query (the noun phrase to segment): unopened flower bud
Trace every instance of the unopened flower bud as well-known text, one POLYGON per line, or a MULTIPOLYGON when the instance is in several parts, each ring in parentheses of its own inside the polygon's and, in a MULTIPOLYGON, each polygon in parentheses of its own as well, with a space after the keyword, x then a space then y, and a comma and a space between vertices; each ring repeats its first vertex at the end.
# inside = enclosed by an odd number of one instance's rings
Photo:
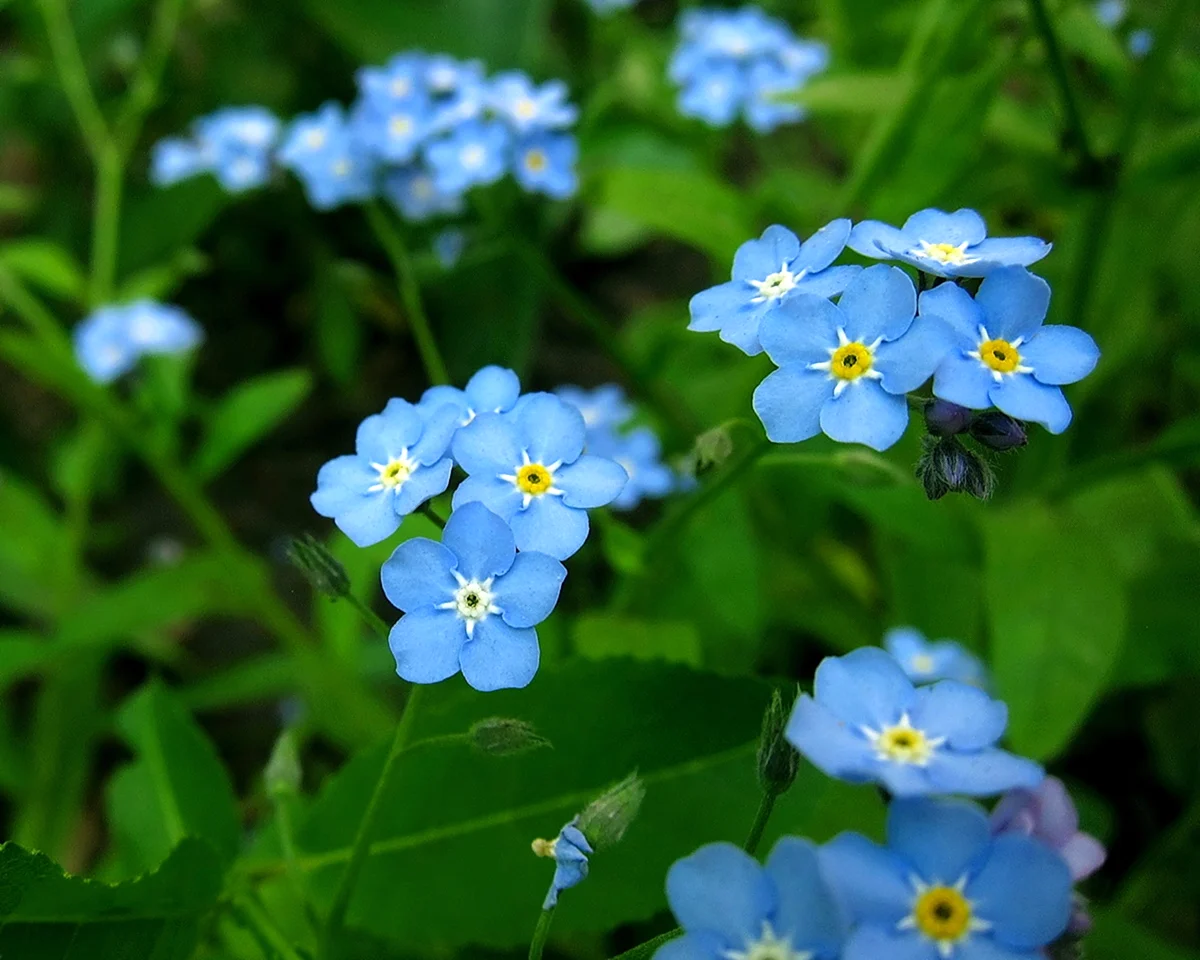
POLYGON ((551 746, 550 741, 538 734, 532 725, 520 720, 508 718, 494 717, 478 721, 468 730, 472 745, 484 753, 496 756, 509 756, 551 746))
POLYGON ((323 544, 308 533, 301 537, 292 539, 286 550, 287 559, 302 572, 317 591, 333 599, 344 598, 350 594, 350 582, 344 566, 337 561, 323 544))
POLYGON ((264 772, 264 779, 268 793, 274 795, 293 793, 298 793, 301 785, 302 773, 298 745, 295 733, 290 727, 282 732, 275 744, 264 772))
POLYGON ((732 437, 728 429, 724 427, 717 427, 701 434, 696 438, 692 453, 693 473, 698 476, 724 464, 732 454, 734 447, 732 437))
POLYGON ((965 432, 971 424, 972 413, 969 409, 942 399, 934 398, 927 403, 924 408, 925 423, 930 434, 941 437, 949 437, 965 432))
POLYGON ((1079 937, 1069 933, 1045 948, 1046 956, 1051 960, 1082 960, 1085 956, 1082 941, 1079 937))
POLYGON ((784 734, 790 712, 785 706, 781 692, 777 689, 772 692, 771 699, 764 714, 757 756, 759 782, 764 792, 775 795, 782 794, 790 788, 796 777, 798 771, 800 755, 785 738, 784 734))
POLYGON ((962 489, 971 496, 981 501, 985 501, 991 498, 995 491, 996 481, 995 473, 990 464, 978 455, 970 454, 967 474, 965 483, 962 489))
POLYGON ((594 849, 600 850, 618 843, 638 813, 645 793, 644 784, 635 772, 612 787, 589 804, 577 819, 577 827, 594 849))
POLYGON ((954 437, 939 438, 925 437, 924 451, 916 466, 916 476, 921 482, 929 499, 935 500, 951 492, 965 492, 981 500, 989 499, 995 489, 995 475, 989 464, 977 454, 967 449, 954 437))
POLYGON ((989 411, 976 417, 970 425, 970 432, 973 438, 981 444, 995 451, 1006 451, 1025 446, 1028 441, 1025 423, 999 411, 989 411))

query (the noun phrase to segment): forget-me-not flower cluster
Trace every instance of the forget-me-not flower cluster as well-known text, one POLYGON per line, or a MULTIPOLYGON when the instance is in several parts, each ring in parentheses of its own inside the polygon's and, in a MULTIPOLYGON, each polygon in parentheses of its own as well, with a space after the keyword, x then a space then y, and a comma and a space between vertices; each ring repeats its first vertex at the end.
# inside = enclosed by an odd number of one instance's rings
POLYGON ((806 115, 799 104, 787 102, 782 96, 800 89, 810 77, 826 69, 829 57, 825 44, 797 38, 786 23, 769 16, 753 5, 734 10, 697 8, 684 11, 679 18, 680 41, 669 64, 669 77, 680 89, 678 101, 679 112, 715 127, 730 126, 740 115, 755 131, 768 132, 781 125, 800 121, 806 115))
POLYGON ((204 173, 213 175, 226 191, 237 193, 263 186, 269 181, 272 170, 272 153, 280 134, 281 124, 275 115, 261 105, 224 108, 194 121, 191 137, 171 137, 160 141, 153 147, 150 174, 152 182, 159 186, 168 186, 204 173))
POLYGON ((196 347, 204 339, 203 329, 181 308, 148 300, 140 300, 126 304, 104 306, 94 311, 76 326, 73 335, 75 354, 80 365, 90 378, 99 383, 109 383, 131 371, 143 355, 178 354, 196 347))

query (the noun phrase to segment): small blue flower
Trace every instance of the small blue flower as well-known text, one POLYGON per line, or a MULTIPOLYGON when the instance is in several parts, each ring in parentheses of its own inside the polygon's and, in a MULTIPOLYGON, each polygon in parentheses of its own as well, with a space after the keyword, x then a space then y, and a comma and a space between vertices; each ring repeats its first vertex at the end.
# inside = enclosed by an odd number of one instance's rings
POLYGON ((384 67, 362 67, 355 76, 361 95, 380 105, 397 105, 415 102, 424 103, 427 98, 425 73, 428 66, 423 55, 415 52, 405 52, 393 56, 384 67))
POLYGON ((1152 31, 1143 28, 1132 31, 1128 37, 1127 44, 1130 55, 1136 59, 1143 59, 1148 55, 1154 44, 1154 36, 1152 31))
POLYGON ((564 199, 573 195, 578 190, 578 180, 575 168, 578 155, 578 146, 575 138, 567 134, 537 134, 516 144, 514 149, 513 174, 518 183, 528 192, 541 193, 556 199, 564 199))
POLYGON ((879 782, 897 797, 946 792, 984 797, 1017 787, 1037 787, 1045 775, 1040 765, 994 747, 1007 726, 1007 707, 977 688, 950 679, 917 689, 891 654, 877 648, 861 648, 841 657, 826 657, 816 671, 813 696, 803 695, 797 700, 785 736, 813 764, 827 774, 850 782, 879 782))
POLYGON ((1071 878, 1066 866, 1055 851, 1026 835, 991 836, 985 813, 967 801, 922 798, 894 801, 889 808, 887 826, 888 846, 883 848, 857 833, 842 833, 820 849, 820 866, 850 913, 855 927, 844 949, 841 960, 1033 960, 1065 930, 1071 907, 1071 878))
POLYGON ((357 138, 340 105, 331 102, 325 104, 315 113, 300 116, 291 123, 278 153, 279 163, 293 171, 302 182, 312 205, 319 210, 327 210, 349 202, 368 199, 375 193, 374 161, 357 138))
POLYGON ((589 528, 587 510, 608 504, 618 496, 627 480, 626 472, 611 459, 582 454, 586 431, 582 417, 576 409, 551 394, 526 395, 512 414, 480 413, 456 434, 452 447, 455 459, 469 475, 454 492, 454 507, 478 500, 511 524, 518 548, 545 553, 560 560, 570 557, 585 543, 589 528))
POLYGON ((101 383, 111 382, 133 369, 139 357, 149 354, 178 354, 193 348, 203 340, 203 330, 191 317, 179 308, 145 299, 127 304, 102 306, 79 323, 73 334, 76 355, 80 365, 94 381, 101 383))
POLYGON ((466 426, 480 413, 507 413, 513 409, 520 395, 520 383, 515 371, 494 365, 489 365, 482 368, 473 375, 464 389, 443 385, 434 386, 426 390, 418 404, 419 409, 427 413, 448 404, 453 406, 457 414, 458 425, 466 426))
POLYGON ((1112 29, 1120 25, 1127 15, 1127 3, 1123 0, 1099 0, 1092 6, 1096 18, 1102 25, 1112 29))
POLYGON ((624 434, 610 432, 590 432, 587 447, 589 454, 611 459, 624 469, 628 477, 627 483, 610 505, 616 511, 632 510, 645 498, 662 498, 671 493, 679 485, 674 472, 663 462, 660 440, 649 427, 638 427, 624 434))
POLYGON ((392 171, 386 175, 382 185, 382 193, 406 219, 416 222, 424 221, 439 215, 455 215, 461 213, 463 208, 463 195, 459 193, 446 193, 440 190, 432 173, 426 167, 417 165, 392 171))
POLYGON ((911 215, 900 230, 878 221, 864 221, 854 226, 847 245, 854 251, 874 259, 903 261, 933 275, 944 277, 983 277, 1004 266, 1027 266, 1044 258, 1051 251, 1051 245, 1035 237, 988 238, 985 221, 975 210, 963 209, 950 213, 930 208, 911 215))
POLYGON ((1042 325, 1048 309, 1051 291, 1045 281, 1020 268, 1003 268, 985 278, 974 298, 955 284, 943 284, 921 294, 919 325, 927 319, 939 319, 951 333, 951 347, 938 367, 932 388, 935 396, 974 410, 995 406, 1016 419, 1038 422, 1055 434, 1065 431, 1073 415, 1060 387, 1081 380, 1096 367, 1100 353, 1092 337, 1078 328, 1061 325, 1042 325))
POLYGON ((271 172, 271 152, 279 136, 281 122, 266 108, 255 106, 223 108, 195 122, 196 138, 218 181, 228 192, 236 193, 262 186, 268 182, 271 172))
POLYGON ((536 840, 531 844, 536 855, 555 859, 556 867, 552 883, 543 904, 543 910, 553 909, 557 904, 559 892, 580 884, 587 876, 589 869, 588 856, 594 852, 592 847, 577 825, 579 817, 575 817, 561 829, 559 834, 553 841, 536 840))
POLYGON ((753 64, 748 73, 748 94, 745 110, 746 121, 755 131, 767 133, 782 125, 798 122, 806 117, 806 111, 799 105, 781 100, 779 95, 796 92, 801 89, 810 77, 826 69, 829 61, 828 47, 821 43, 812 41, 790 40, 777 51, 776 57, 753 64))
POLYGON ((678 109, 682 115, 699 119, 714 127, 726 127, 734 122, 746 98, 748 88, 743 70, 733 63, 714 63, 688 80, 679 92, 678 109))
POLYGON ((179 137, 170 137, 159 141, 152 147, 150 179, 154 185, 162 187, 176 184, 210 170, 211 162, 199 146, 190 140, 179 137))
POLYGON ((930 683, 946 679, 950 679, 980 687, 986 686, 986 672, 982 663, 976 656, 960 644, 952 640, 928 641, 921 632, 911 627, 899 627, 888 630, 884 637, 884 647, 899 663, 909 678, 916 684, 930 683))
POLYGON ((470 121, 461 124, 444 138, 430 143, 426 148, 426 157, 439 191, 449 194, 460 194, 473 186, 491 184, 500 179, 507 170, 510 136, 503 124, 497 121, 470 121))
POLYGON ((519 71, 509 71, 497 75, 491 80, 487 98, 488 106, 498 115, 507 121, 517 134, 525 135, 538 131, 561 129, 573 125, 578 117, 578 109, 568 101, 568 88, 561 80, 553 80, 536 87, 527 75, 519 71))
POLYGON ((454 228, 446 228, 438 232, 434 237, 432 243, 433 251, 440 265, 447 270, 452 269, 459 261, 466 246, 467 240, 466 234, 460 229, 454 228))
POLYGON ((398 102, 377 100, 361 97, 352 109, 350 122, 355 140, 368 152, 380 161, 389 164, 404 164, 414 159, 427 134, 427 104, 415 97, 398 102))
POLYGON ((525 687, 538 669, 539 651, 535 626, 551 614, 567 571, 558 561, 538 552, 517 552, 511 529, 481 504, 469 503, 455 510, 443 531, 442 543, 418 537, 400 544, 381 570, 383 589, 390 602, 405 613, 391 630, 389 642, 400 677, 415 683, 436 683, 461 671, 468 684, 480 691, 525 687))
POLYGON ((759 335, 767 353, 780 368, 763 380, 754 393, 753 405, 772 442, 798 442, 822 432, 838 442, 861 443, 881 451, 900 439, 909 421, 905 394, 919 387, 932 373, 950 345, 950 333, 937 321, 912 322, 917 297, 911 281, 901 269, 879 265, 866 269, 849 284, 836 306, 822 297, 804 294, 789 298, 764 317, 759 335))
POLYGON ((321 466, 311 502, 318 514, 330 518, 356 545, 363 547, 380 542, 396 531, 404 516, 448 487, 452 463, 446 452, 457 425, 457 410, 450 405, 422 411, 402 399, 392 399, 381 414, 368 416, 357 429, 356 454, 338 457, 321 466))
POLYGON ((617 384, 605 384, 590 391, 569 384, 554 390, 555 395, 575 407, 582 415, 589 438, 610 433, 626 425, 634 414, 634 408, 627 400, 624 390, 617 384))
POLYGON ((838 960, 847 931, 844 912, 820 872, 818 850, 807 840, 785 836, 776 843, 763 866, 738 847, 728 843, 711 843, 673 864, 667 874, 667 899, 685 934, 657 948, 654 960, 783 960, 838 960))
POLYGON ((720 338, 752 356, 763 351, 758 332, 763 318, 795 297, 806 294, 828 297, 841 293, 862 270, 856 266, 830 266, 843 251, 851 229, 851 221, 839 218, 822 227, 803 243, 789 230, 779 224, 768 227, 759 239, 748 241, 740 246, 734 258, 731 281, 707 289, 695 295, 689 305, 691 319, 688 330, 705 332, 719 331, 720 338))
POLYGON ((448 131, 464 123, 481 117, 487 105, 488 88, 482 64, 478 61, 460 62, 449 56, 440 54, 429 57, 426 61, 424 73, 426 88, 432 99, 431 128, 438 132, 448 131))

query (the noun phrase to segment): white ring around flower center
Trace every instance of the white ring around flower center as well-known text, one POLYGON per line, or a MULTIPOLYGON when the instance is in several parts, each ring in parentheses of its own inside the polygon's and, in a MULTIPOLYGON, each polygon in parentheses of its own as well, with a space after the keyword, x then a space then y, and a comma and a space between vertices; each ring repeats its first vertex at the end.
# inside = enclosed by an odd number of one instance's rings
POLYGON ((532 462, 527 450, 522 450, 523 463, 514 467, 513 474, 499 474, 498 478, 514 485, 523 498, 522 509, 527 508, 535 497, 540 497, 544 495, 561 496, 566 492, 555 485, 554 474, 563 465, 561 460, 548 464, 532 462))
POLYGON ((966 255, 966 249, 970 244, 966 241, 956 245, 944 242, 930 243, 924 240, 919 240, 920 246, 909 251, 909 255, 933 260, 942 265, 961 266, 978 262, 980 258, 966 255))
POLYGON ((399 455, 391 458, 385 463, 370 463, 371 467, 378 472, 378 482, 368 488, 368 492, 374 493, 386 490, 398 492, 413 473, 419 468, 419 464, 410 458, 408 448, 403 448, 399 455))
POLYGON ((851 341, 843 328, 839 326, 837 333, 839 343, 837 347, 826 348, 831 360, 808 364, 808 369, 828 372, 830 379, 835 381, 834 396, 839 397, 848 385, 857 385, 860 381, 882 379, 882 374, 874 367, 874 353, 883 340, 882 336, 877 338, 870 345, 857 341, 851 341), (835 371, 834 365, 841 356, 843 363, 848 356, 853 356, 856 362, 854 373, 849 375, 844 368, 835 371))
POLYGON ((472 637, 476 624, 486 619, 489 615, 502 613, 501 609, 495 605, 493 589, 494 577, 490 577, 482 581, 464 578, 458 571, 451 571, 459 585, 453 594, 453 599, 439 605, 438 609, 451 610, 464 622, 468 638, 472 637))
POLYGON ((1012 376, 1016 374, 1030 374, 1034 372, 1034 368, 1022 362, 1018 348, 1023 344, 1025 337, 1018 337, 1010 341, 1001 341, 990 336, 985 326, 980 325, 978 329, 979 341, 977 348, 966 353, 967 356, 978 361, 991 375, 995 382, 1002 382, 1006 376, 1012 376), (997 345, 1011 352, 1009 356, 1002 358, 997 354, 985 359, 985 351, 990 349, 994 351, 997 345))
POLYGON ((751 299, 752 303, 778 300, 795 288, 797 284, 806 274, 806 269, 802 269, 796 273, 792 273, 789 269, 787 263, 783 263, 777 272, 770 274, 763 280, 752 280, 746 281, 758 291, 758 295, 751 299))
POLYGON ((463 148, 460 154, 460 160, 464 168, 471 169, 477 169, 482 166, 486 158, 486 150, 481 144, 473 143, 463 148))
POLYGON ((927 766, 937 749, 945 743, 946 737, 930 737, 922 730, 913 726, 909 715, 905 711, 896 724, 885 726, 878 730, 864 725, 859 729, 867 738, 875 751, 877 759, 904 765, 923 767, 927 766))
POLYGON ((811 960, 813 952, 796 950, 792 945, 790 936, 779 938, 768 921, 764 921, 762 935, 756 940, 747 939, 744 948, 740 950, 725 949, 721 955, 724 960, 811 960))
POLYGON ((911 912, 897 923, 896 929, 900 931, 913 930, 933 942, 942 960, 951 960, 956 948, 964 944, 972 933, 987 932, 994 925, 976 915, 977 903, 968 899, 964 894, 968 878, 965 874, 955 884, 928 883, 915 876, 909 878, 914 891, 911 912))

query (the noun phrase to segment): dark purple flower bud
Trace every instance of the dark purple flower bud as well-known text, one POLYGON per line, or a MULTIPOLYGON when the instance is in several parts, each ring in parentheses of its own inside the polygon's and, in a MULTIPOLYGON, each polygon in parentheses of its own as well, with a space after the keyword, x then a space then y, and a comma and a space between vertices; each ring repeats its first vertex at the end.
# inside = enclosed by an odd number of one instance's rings
POLYGON ((981 444, 995 451, 1006 451, 1025 446, 1028 440, 1025 423, 999 411, 990 411, 976 417, 970 424, 970 434, 981 444))
POLYGON ((950 439, 937 443, 932 453, 934 468, 941 477, 950 491, 959 491, 964 489, 971 471, 971 454, 957 440, 950 439))
POLYGON ((1048 775, 1036 791, 1015 789, 1006 794, 997 805, 991 817, 992 831, 996 834, 1015 832, 1035 837, 1056 850, 1066 862, 1074 881, 1082 880, 1098 870, 1106 858, 1106 849, 1096 838, 1079 830, 1077 811, 1062 781, 1048 775))
POLYGON ((950 437, 965 432, 971 424, 972 410, 944 400, 935 398, 927 403, 924 408, 925 423, 930 434, 941 437, 950 437))

